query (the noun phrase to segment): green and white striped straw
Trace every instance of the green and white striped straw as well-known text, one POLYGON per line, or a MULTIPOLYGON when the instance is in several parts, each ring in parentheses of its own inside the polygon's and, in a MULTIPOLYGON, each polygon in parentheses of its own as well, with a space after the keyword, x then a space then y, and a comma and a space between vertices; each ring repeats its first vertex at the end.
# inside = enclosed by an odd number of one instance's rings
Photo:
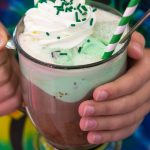
POLYGON ((102 59, 107 59, 111 57, 114 51, 122 36, 122 35, 124 32, 127 26, 127 25, 130 21, 132 17, 132 16, 136 9, 140 1, 141 0, 130 0, 130 1, 123 15, 123 16, 120 21, 118 26, 111 39, 107 47, 105 52, 104 53, 102 57, 102 59))
POLYGON ((38 0, 34 0, 34 6, 36 6, 37 5, 39 1, 38 0))

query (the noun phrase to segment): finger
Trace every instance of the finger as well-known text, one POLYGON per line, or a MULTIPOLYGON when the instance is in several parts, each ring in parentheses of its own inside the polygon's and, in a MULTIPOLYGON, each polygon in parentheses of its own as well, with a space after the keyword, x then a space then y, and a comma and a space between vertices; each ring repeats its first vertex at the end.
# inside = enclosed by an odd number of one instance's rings
POLYGON ((149 107, 150 103, 148 100, 148 102, 142 105, 141 107, 134 111, 133 112, 122 115, 108 116, 89 117, 85 117, 81 118, 80 123, 80 128, 84 131, 90 131, 109 130, 115 130, 128 127, 129 126, 133 126, 131 125, 135 124, 144 118, 149 112, 149 107))
POLYGON ((140 33, 136 31, 135 31, 132 36, 132 40, 136 42, 140 43, 140 44, 144 49, 145 45, 145 40, 144 36, 140 33))
POLYGON ((137 91, 136 92, 131 94, 132 95, 126 95, 128 96, 121 97, 112 101, 108 101, 96 102, 92 100, 86 101, 82 103, 81 104, 79 107, 79 112, 80 116, 84 117, 91 116, 97 116, 104 115, 102 116, 110 115, 114 115, 125 114, 131 112, 136 109, 140 107, 142 105, 147 101, 150 99, 149 91, 150 87, 150 82, 149 80, 146 84, 137 91))
POLYGON ((121 129, 113 131, 105 131, 93 132, 89 132, 87 136, 87 139, 89 143, 94 144, 100 144, 108 142, 118 141, 126 138, 132 134, 139 125, 141 122, 141 121, 137 124, 135 124, 126 128, 121 129))
POLYGON ((6 30, 2 24, 0 22, 0 51, 3 50, 8 40, 8 38, 6 30))
POLYGON ((129 57, 130 57, 137 60, 142 58, 143 56, 143 50, 145 46, 145 40, 143 36, 143 35, 138 32, 134 32, 131 38, 131 41, 128 47, 128 53, 129 57))
POLYGON ((0 66, 3 65, 3 62, 4 64, 8 57, 8 54, 6 50, 5 46, 8 40, 7 34, 5 29, 3 25, 1 23, 0 26, 0 66))
POLYGON ((21 96, 20 87, 19 85, 16 91, 15 95, 8 100, 1 103, 0 104, 0 116, 2 116, 10 113, 14 111, 20 107, 22 102, 21 99, 22 101, 21 97, 22 98, 21 96))
POLYGON ((14 96, 16 89, 19 83, 17 76, 13 71, 10 79, 9 81, 8 79, 8 82, 2 86, 0 88, 0 96, 1 94, 0 98, 0 102, 5 101, 7 99, 12 98, 10 97, 14 96))
POLYGON ((148 56, 147 57, 145 53, 144 59, 143 57, 139 62, 137 62, 131 69, 130 68, 126 74, 114 81, 101 86, 95 89, 94 93, 93 94, 94 100, 99 101, 100 101, 117 98, 122 96, 127 95, 132 93, 138 89, 144 84, 149 80, 150 69, 149 64, 150 66, 150 62, 148 56))

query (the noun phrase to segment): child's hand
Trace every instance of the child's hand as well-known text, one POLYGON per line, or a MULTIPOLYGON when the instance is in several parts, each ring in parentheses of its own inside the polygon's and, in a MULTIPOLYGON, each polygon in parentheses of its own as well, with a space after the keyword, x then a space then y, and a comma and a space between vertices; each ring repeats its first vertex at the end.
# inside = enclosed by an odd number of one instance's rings
POLYGON ((89 131, 87 138, 90 143, 95 144, 99 144, 111 141, 117 141, 127 137, 132 134, 135 130, 140 124, 144 118, 150 111, 150 51, 146 50, 143 51, 145 42, 143 37, 139 33, 135 32, 132 38, 131 42, 129 46, 128 53, 131 58, 133 58, 131 62, 129 70, 123 76, 112 82, 101 86, 95 89, 93 94, 94 100, 90 101, 86 101, 81 104, 79 108, 79 112, 81 116, 80 124, 80 128, 84 131, 89 131))
POLYGON ((0 116, 7 114, 12 112, 20 106, 21 102, 21 95, 19 82, 19 70, 18 65, 11 51, 11 50, 6 49, 5 46, 7 42, 8 39, 6 31, 4 27, 0 23, 0 116))

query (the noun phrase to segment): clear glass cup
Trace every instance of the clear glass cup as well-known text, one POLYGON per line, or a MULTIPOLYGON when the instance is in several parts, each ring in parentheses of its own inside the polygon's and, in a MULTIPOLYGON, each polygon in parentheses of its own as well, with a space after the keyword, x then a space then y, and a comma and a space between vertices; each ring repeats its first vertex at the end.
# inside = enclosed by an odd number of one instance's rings
MULTIPOLYGON (((109 59, 105 60, 95 63, 87 65, 73 66, 60 66, 42 62, 28 55, 21 47, 18 40, 20 33, 22 33, 24 29, 23 18, 18 25, 15 34, 14 39, 18 53, 19 58, 19 62, 22 75, 22 80, 23 96, 27 112, 29 116, 33 123, 41 134, 41 135, 45 137, 48 143, 52 145, 58 149, 71 150, 85 150, 93 148, 97 146, 88 143, 87 138, 87 132, 81 131, 79 125, 80 117, 78 113, 78 108, 81 103, 82 102, 88 99, 92 99, 92 93, 94 89, 98 86, 111 81, 117 78, 123 74, 126 69, 126 64, 127 60, 126 49, 129 41, 127 41, 121 49, 109 59)), ((92 6, 108 11, 114 14, 120 15, 117 11, 110 7, 100 3, 96 2, 91 2, 92 6)))

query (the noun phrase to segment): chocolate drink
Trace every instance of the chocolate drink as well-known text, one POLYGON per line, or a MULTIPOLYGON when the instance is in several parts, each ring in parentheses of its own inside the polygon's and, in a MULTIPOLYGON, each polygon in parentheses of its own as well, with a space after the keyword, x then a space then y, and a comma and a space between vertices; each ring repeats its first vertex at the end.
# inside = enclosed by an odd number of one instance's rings
POLYGON ((87 140, 87 132, 81 131, 79 124, 80 118, 78 112, 78 107, 82 101, 92 99, 92 90, 105 83, 113 80, 119 77, 126 69, 126 51, 125 51, 127 44, 118 45, 112 57, 108 60, 103 60, 101 59, 107 45, 120 19, 120 17, 110 12, 114 11, 110 8, 97 3, 91 4, 99 9, 96 9, 86 4, 84 0, 58 0, 54 1, 49 1, 46 3, 39 4, 39 6, 28 11, 24 19, 20 23, 17 28, 15 37, 19 54, 19 62, 23 80, 24 98, 26 106, 26 109, 33 123, 50 144, 59 149, 70 150, 86 150, 94 147, 98 145, 89 144, 87 140), (57 8, 58 4, 62 4, 63 9, 57 8))
MULTIPOLYGON (((81 131, 79 124, 80 117, 78 113, 79 104, 83 101, 82 100, 75 103, 62 102, 54 96, 52 96, 46 93, 35 85, 23 77, 22 78, 24 79, 22 79, 24 87, 23 92, 24 90, 24 97, 25 103, 28 107, 27 109, 31 116, 31 117, 34 121, 34 123, 43 136, 48 140, 48 142, 54 146, 59 149, 68 149, 72 147, 77 150, 82 149, 82 150, 87 149, 86 146, 89 148, 89 144, 86 137, 87 136, 87 132, 81 131), (30 98, 27 97, 26 93, 30 93, 30 98)), ((88 96, 83 99, 84 100, 87 98, 91 98, 88 96)), ((61 97, 62 96, 64 94, 60 93, 61 97)))

